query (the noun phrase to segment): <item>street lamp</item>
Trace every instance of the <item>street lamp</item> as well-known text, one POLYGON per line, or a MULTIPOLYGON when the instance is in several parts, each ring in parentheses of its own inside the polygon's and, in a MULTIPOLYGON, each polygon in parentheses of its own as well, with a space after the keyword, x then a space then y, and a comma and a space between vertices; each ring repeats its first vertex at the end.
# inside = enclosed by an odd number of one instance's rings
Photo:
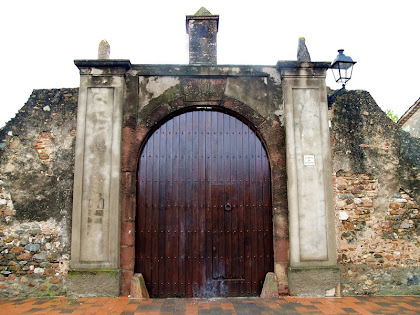
POLYGON ((345 50, 341 49, 337 51, 339 53, 333 63, 331 64, 330 69, 332 69, 333 75, 336 82, 342 84, 342 88, 337 91, 332 95, 328 96, 328 106, 330 110, 332 104, 339 95, 345 90, 345 86, 351 78, 354 64, 356 63, 351 57, 344 55, 343 51, 345 50))

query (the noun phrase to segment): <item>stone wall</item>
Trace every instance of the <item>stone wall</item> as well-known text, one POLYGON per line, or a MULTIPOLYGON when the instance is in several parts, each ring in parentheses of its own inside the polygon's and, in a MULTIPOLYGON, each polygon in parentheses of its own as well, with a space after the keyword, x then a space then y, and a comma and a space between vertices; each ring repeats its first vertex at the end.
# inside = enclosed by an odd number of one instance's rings
POLYGON ((370 294, 375 295, 398 294, 420 294, 419 276, 420 233, 419 214, 419 159, 420 141, 412 138, 388 118, 367 92, 353 91, 344 94, 337 99, 333 107, 332 120, 332 136, 336 222, 338 257, 341 270, 341 291, 343 295, 351 295, 370 294))
MULTIPOLYGON (((333 153, 333 171, 338 257, 341 274, 341 291, 342 295, 363 294, 420 294, 419 250, 420 226, 419 222, 420 186, 420 140, 411 137, 385 115, 367 92, 353 91, 344 94, 337 98, 331 112, 332 122, 331 134, 333 153)), ((61 295, 65 294, 70 248, 74 147, 78 89, 62 89, 58 90, 35 90, 23 108, 0 132, 0 297, 11 297, 61 295)), ((145 131, 134 124, 134 137, 144 136, 151 125, 150 117, 156 119, 166 113, 145 117, 145 131)), ((139 149, 125 148, 123 169, 128 162, 128 157, 135 157, 139 149)), ((125 109, 125 133, 130 123, 130 110, 125 109)), ((273 129, 262 124, 264 133, 277 136, 273 129)), ((123 214, 123 220, 132 223, 133 215, 123 214)), ((242 106, 240 102, 227 103, 226 107, 242 106)), ((278 160, 274 154, 275 163, 284 164, 284 158, 278 160)), ((247 93, 238 94, 236 98, 245 98, 247 93)), ((174 107, 180 102, 175 96, 174 107)), ((130 200, 136 200, 130 190, 130 200)), ((281 261, 288 261, 286 253, 281 261)), ((130 211, 135 211, 135 202, 130 211)), ((254 100, 251 105, 260 104, 254 100)), ((273 177, 278 181, 276 172, 273 177)), ((123 203, 128 201, 123 196, 123 203)), ((126 107, 130 105, 129 98, 126 107)), ((156 102, 155 108, 160 108, 156 102)))
POLYGON ((52 90, 34 90, 27 103, 20 109, 18 114, 0 130, 0 297, 44 296, 65 294, 65 278, 68 268, 70 244, 74 157, 74 146, 78 89, 54 89, 52 90))

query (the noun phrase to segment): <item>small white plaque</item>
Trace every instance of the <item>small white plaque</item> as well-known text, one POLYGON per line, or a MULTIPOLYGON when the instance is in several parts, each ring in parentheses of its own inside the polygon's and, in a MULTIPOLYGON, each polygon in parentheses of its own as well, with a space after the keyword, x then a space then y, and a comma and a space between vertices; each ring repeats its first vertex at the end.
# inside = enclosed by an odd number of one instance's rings
POLYGON ((311 166, 315 165, 315 156, 313 155, 304 155, 304 165, 307 166, 311 166))

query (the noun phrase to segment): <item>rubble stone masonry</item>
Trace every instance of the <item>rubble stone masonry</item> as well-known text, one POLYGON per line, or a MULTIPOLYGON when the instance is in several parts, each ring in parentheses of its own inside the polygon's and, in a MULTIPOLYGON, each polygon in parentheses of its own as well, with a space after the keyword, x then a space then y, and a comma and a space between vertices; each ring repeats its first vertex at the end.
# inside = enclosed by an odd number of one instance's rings
POLYGON ((419 156, 420 144, 418 140, 411 137, 388 118, 366 91, 353 91, 345 93, 336 100, 331 114, 332 120, 331 136, 333 152, 333 172, 338 260, 341 271, 341 295, 391 295, 420 294, 420 277, 419 266, 420 262, 419 167, 419 156))
POLYGON ((378 195, 378 181, 369 174, 354 174, 353 172, 340 170, 334 176, 336 223, 338 257, 341 268, 342 295, 352 295, 369 294, 373 295, 394 294, 419 294, 419 236, 420 232, 419 217, 419 205, 402 189, 389 198, 389 204, 386 212, 375 211, 374 203, 378 195))
POLYGON ((66 295, 65 279, 68 270, 70 247, 70 230, 73 182, 75 127, 78 89, 53 89, 51 90, 34 90, 27 103, 20 109, 15 118, 11 119, 0 131, 0 298, 66 295))

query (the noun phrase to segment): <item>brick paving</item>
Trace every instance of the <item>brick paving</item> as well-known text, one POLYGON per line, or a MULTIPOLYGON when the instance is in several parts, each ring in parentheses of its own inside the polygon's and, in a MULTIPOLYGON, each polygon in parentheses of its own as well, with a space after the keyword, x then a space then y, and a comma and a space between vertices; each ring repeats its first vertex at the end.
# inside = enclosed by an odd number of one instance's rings
POLYGON ((71 299, 62 297, 50 298, 4 299, 0 301, 0 313, 9 315, 16 314, 121 314, 125 315, 134 314, 240 314, 248 315, 265 314, 399 314, 420 314, 420 296, 388 297, 371 297, 361 296, 359 297, 325 298, 309 298, 285 297, 274 299, 250 298, 225 298, 203 299, 156 299, 132 300, 127 297, 109 298, 89 298, 71 299))

